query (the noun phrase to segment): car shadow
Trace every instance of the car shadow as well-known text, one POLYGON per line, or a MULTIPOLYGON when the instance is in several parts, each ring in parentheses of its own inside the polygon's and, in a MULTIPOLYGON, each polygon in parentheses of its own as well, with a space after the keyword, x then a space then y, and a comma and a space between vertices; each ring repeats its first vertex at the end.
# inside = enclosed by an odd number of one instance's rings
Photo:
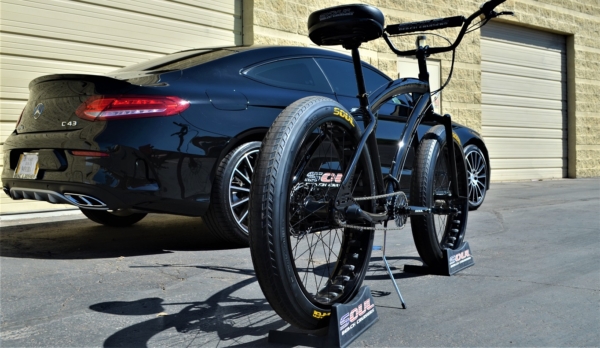
POLYGON ((87 259, 137 256, 170 253, 174 251, 192 251, 234 249, 240 247, 229 243, 225 243, 211 235, 201 218, 197 218, 168 215, 152 214, 133 226, 116 228, 100 225, 86 219, 25 225, 21 225, 2 227, 0 235, 0 257, 55 259, 87 259))
MULTIPOLYGON (((270 330, 278 330, 288 325, 272 309, 264 298, 243 298, 235 296, 235 292, 257 281, 253 270, 248 270, 222 267, 194 266, 200 268, 239 274, 252 277, 241 281, 214 294, 204 301, 169 303, 158 297, 146 298, 134 301, 115 301, 98 303, 90 306, 92 310, 105 314, 127 316, 156 315, 156 317, 124 328, 109 336, 104 342, 103 347, 146 347, 153 337, 165 331, 174 329, 180 334, 175 337, 168 333, 161 337, 161 345, 196 346, 220 346, 226 341, 230 341, 233 347, 263 347, 269 345, 266 336, 270 330), (167 314, 169 306, 184 306, 178 313, 167 314)), ((169 265, 161 265, 157 267, 166 267, 169 265)))

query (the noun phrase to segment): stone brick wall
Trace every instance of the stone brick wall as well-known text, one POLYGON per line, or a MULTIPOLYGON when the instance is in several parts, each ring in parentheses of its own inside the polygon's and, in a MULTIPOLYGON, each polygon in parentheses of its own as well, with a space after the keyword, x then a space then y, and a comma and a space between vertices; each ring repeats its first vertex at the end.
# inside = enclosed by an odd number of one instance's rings
MULTIPOLYGON (((587 0, 508 0, 501 7, 505 10, 514 10, 516 17, 502 19, 515 24, 565 35, 567 39, 568 71, 568 137, 569 177, 600 177, 600 93, 600 2, 587 0)), ((309 46, 313 45, 307 37, 306 19, 311 12, 323 8, 358 1, 326 0, 255 0, 251 1, 245 0, 245 11, 252 10, 252 27, 244 31, 252 35, 244 40, 246 44, 265 45, 292 45, 309 46)), ((452 114, 457 121, 476 130, 481 131, 481 68, 480 31, 467 35, 456 52, 456 60, 452 81, 443 93, 443 112, 452 114)), ((476 9, 484 0, 369 0, 364 2, 380 8, 386 17, 386 23, 397 23, 458 15, 467 15, 476 9)), ((361 52, 363 60, 375 66, 392 77, 398 77, 396 56, 390 52, 382 39, 363 45, 361 52)), ((447 53, 434 57, 442 61, 442 80, 449 74, 451 55, 447 53)), ((401 41, 395 38, 396 46, 404 50, 414 47, 414 36, 401 41)), ((454 37, 458 30, 452 28, 440 32, 443 36, 454 37)), ((432 46, 443 43, 430 35, 428 39, 432 46)), ((245 12, 245 20, 249 17, 245 12)))

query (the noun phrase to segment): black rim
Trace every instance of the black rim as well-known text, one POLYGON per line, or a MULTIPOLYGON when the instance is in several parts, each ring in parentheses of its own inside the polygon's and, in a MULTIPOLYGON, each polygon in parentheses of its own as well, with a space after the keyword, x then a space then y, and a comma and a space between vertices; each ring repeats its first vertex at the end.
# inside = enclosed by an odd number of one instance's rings
POLYGON ((235 165, 229 181, 229 205, 230 211, 238 226, 244 233, 248 234, 248 213, 250 194, 250 189, 253 171, 258 157, 259 149, 254 149, 247 152, 237 161, 235 165))
MULTIPOLYGON (((306 297, 314 304, 319 306, 328 305, 341 301, 352 292, 360 278, 364 258, 359 251, 355 254, 353 248, 358 234, 348 229, 341 228, 334 222, 335 218, 330 212, 330 200, 335 197, 346 165, 354 149, 354 138, 345 127, 335 122, 325 122, 315 128, 303 142, 297 153, 290 182, 290 189, 288 216, 288 240, 296 277, 306 297), (346 255, 356 255, 354 260, 348 261, 346 255)), ((363 171, 358 167, 354 179, 354 183, 360 183, 363 171)), ((361 185, 354 184, 355 195, 359 194, 361 185)))
POLYGON ((474 206, 478 206, 484 201, 487 184, 487 168, 485 158, 479 149, 474 149, 465 155, 467 165, 468 185, 468 191, 469 203, 474 206))

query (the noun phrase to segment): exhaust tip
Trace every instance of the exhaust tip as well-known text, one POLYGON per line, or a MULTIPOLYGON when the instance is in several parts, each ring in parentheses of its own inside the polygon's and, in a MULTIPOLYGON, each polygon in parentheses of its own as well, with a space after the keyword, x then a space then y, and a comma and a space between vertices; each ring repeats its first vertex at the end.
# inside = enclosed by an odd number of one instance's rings
POLYGON ((10 189, 7 187, 3 187, 4 192, 8 194, 11 198, 16 200, 27 199, 49 202, 55 204, 68 204, 83 208, 101 210, 107 210, 108 208, 107 204, 95 197, 87 195, 74 193, 65 193, 64 195, 54 191, 44 190, 39 189, 21 188, 14 187, 10 189))

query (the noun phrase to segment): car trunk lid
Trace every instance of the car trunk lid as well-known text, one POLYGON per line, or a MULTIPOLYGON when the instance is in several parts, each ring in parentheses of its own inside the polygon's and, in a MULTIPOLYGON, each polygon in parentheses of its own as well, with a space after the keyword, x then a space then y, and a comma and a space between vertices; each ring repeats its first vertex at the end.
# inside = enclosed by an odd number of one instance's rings
POLYGON ((91 96, 105 93, 118 94, 123 93, 131 89, 133 85, 125 81, 103 76, 89 75, 63 74, 61 75, 48 75, 33 80, 29 86, 30 96, 17 127, 17 133, 23 133, 65 131, 82 129, 91 122, 77 117, 76 112, 83 102, 91 96))

